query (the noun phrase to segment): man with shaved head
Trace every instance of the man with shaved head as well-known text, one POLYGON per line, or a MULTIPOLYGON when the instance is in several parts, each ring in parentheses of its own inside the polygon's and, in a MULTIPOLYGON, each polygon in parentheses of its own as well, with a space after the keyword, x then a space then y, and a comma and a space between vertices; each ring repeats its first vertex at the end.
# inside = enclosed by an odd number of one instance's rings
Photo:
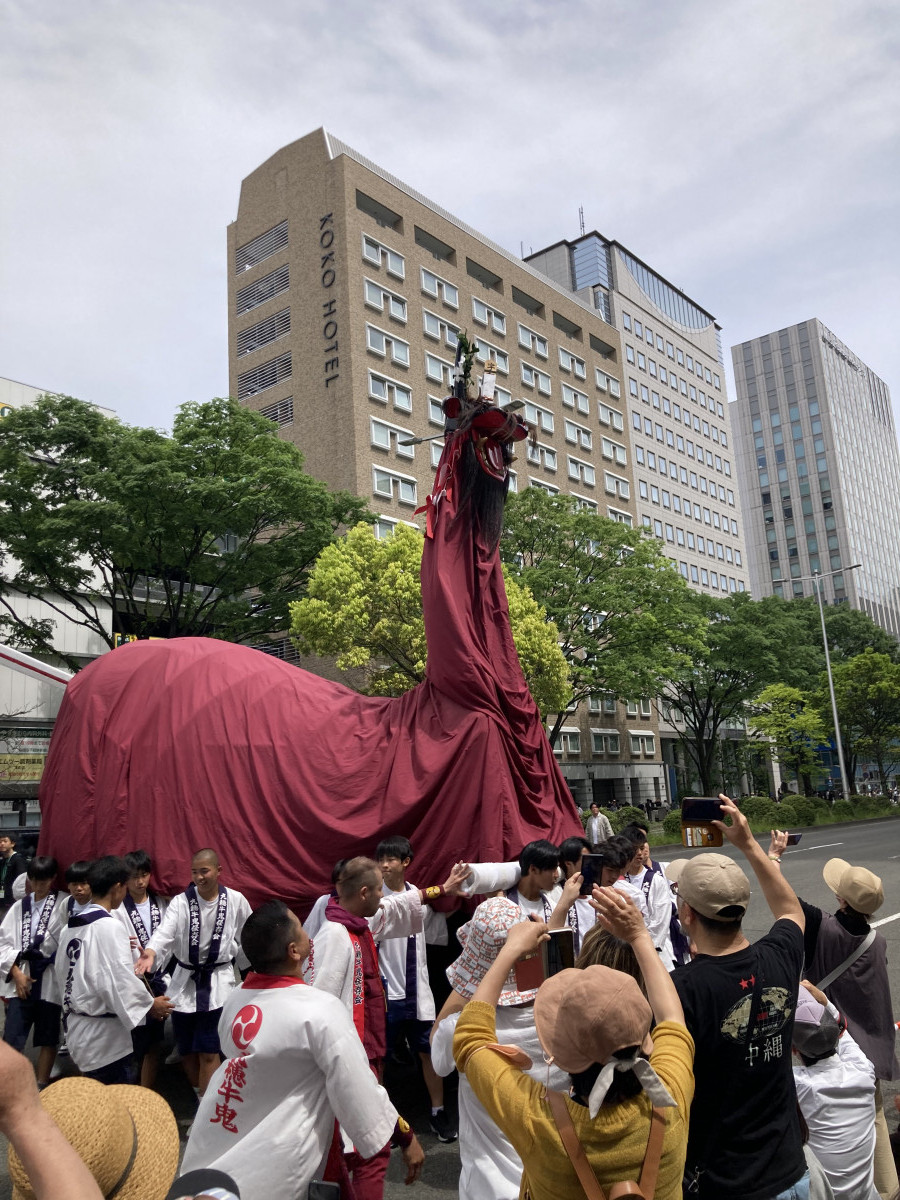
MULTIPOLYGON (((328 900, 324 922, 312 943, 304 977, 314 986, 340 998, 350 1013, 373 1071, 380 1083, 386 1049, 386 999, 378 959, 378 943, 388 938, 409 937, 424 929, 423 905, 441 896, 456 894, 469 872, 468 864, 457 864, 443 886, 405 890, 382 897, 382 872, 373 859, 358 856, 347 861, 336 883, 337 898, 328 900)), ((390 1143, 373 1157, 364 1160, 355 1152, 346 1156, 357 1200, 380 1200, 390 1155, 390 1143)), ((398 1136, 412 1134, 402 1121, 398 1136)))
POLYGON ((244 969, 249 965, 241 950, 240 935, 251 908, 244 895, 219 883, 220 862, 214 849, 204 848, 195 853, 191 862, 192 881, 183 894, 174 897, 160 923, 138 959, 135 969, 139 975, 153 970, 155 961, 164 965, 172 955, 177 964, 166 994, 173 1004, 173 1030, 185 1071, 198 1096, 203 1094, 222 1057, 217 1026, 226 997, 236 985, 235 962, 244 969))

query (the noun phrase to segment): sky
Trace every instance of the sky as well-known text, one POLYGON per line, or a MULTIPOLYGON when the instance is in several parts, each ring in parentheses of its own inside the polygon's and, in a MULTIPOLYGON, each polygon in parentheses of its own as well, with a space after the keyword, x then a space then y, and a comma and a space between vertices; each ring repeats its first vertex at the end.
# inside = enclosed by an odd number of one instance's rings
POLYGON ((737 343, 816 315, 888 383, 900 415, 900 211, 900 6, 892 0, 436 0, 144 0, 0 0, 0 375, 111 407, 127 422, 168 428, 178 404, 227 392, 226 225, 235 218, 241 179, 279 148, 321 126, 515 254, 579 235, 579 206, 587 227, 619 241, 718 318, 726 350, 737 343))

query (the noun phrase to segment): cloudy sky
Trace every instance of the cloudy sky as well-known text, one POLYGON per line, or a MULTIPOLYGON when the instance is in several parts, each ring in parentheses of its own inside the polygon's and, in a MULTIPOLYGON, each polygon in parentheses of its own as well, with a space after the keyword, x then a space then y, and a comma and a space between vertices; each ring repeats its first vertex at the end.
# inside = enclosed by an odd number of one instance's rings
POLYGON ((717 316, 727 345, 817 315, 900 394, 898 175, 900 171, 900 7, 892 0, 366 0, 76 0, 0 0, 0 375, 108 405, 130 422, 166 426, 178 404, 227 390, 225 226, 235 215, 241 179, 276 149, 321 125, 513 252, 577 235, 580 204, 588 226, 620 241, 717 316))

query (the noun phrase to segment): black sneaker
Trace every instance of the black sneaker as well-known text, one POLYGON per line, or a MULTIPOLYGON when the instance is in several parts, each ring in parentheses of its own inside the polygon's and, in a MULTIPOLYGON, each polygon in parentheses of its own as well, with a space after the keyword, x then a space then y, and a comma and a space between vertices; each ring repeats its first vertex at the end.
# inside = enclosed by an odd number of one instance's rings
POLYGON ((451 1143, 456 1141, 458 1137, 458 1131, 455 1125, 447 1115, 446 1110, 442 1108, 430 1117, 430 1128, 441 1143, 451 1143))

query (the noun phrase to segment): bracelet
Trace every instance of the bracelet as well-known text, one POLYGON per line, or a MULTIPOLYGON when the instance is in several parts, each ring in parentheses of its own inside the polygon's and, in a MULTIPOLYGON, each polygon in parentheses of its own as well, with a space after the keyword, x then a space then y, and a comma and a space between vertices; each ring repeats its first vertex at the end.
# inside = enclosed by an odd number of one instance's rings
POLYGON ((423 896, 425 901, 428 901, 439 898, 445 895, 445 888, 441 885, 435 885, 423 889, 423 896))
POLYGON ((413 1132, 409 1124, 399 1114, 390 1140, 392 1145, 405 1150, 412 1143, 413 1137, 413 1132))
POLYGON ((781 861, 781 856, 778 856, 770 854, 768 856, 770 860, 775 862, 780 865, 781 861))

